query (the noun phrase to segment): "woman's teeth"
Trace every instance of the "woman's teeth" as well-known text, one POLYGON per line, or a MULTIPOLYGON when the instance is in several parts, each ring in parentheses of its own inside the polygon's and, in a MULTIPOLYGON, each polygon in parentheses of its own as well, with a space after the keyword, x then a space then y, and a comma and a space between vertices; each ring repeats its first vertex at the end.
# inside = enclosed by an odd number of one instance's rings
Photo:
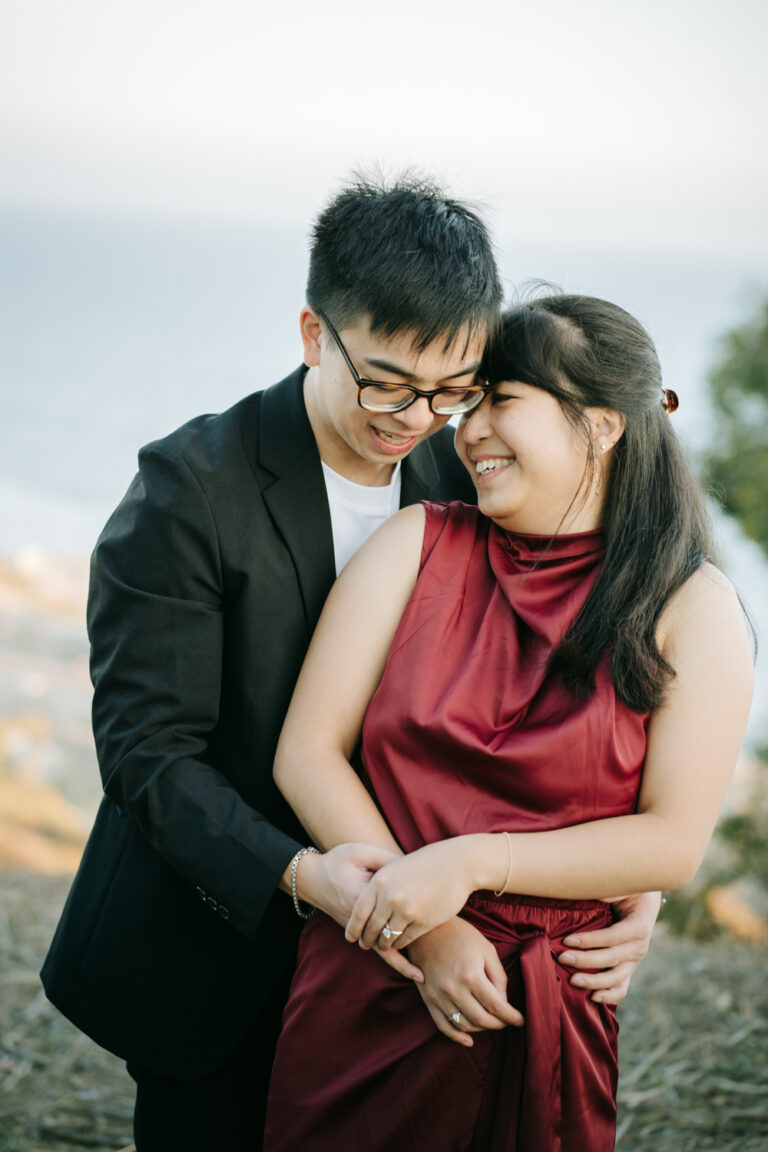
POLYGON ((475 469, 478 474, 486 473, 505 466, 510 463, 511 459, 509 456, 504 458, 491 458, 475 462, 475 469))

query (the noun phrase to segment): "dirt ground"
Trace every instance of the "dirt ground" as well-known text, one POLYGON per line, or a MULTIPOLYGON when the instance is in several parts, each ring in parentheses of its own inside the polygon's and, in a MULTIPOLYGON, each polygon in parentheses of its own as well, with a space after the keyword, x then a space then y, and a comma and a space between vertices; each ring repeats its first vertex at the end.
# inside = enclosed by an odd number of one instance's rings
MULTIPOLYGON (((704 944, 670 936, 661 924, 652 950, 635 979, 631 995, 621 1008, 621 1058, 620 1105, 617 1148, 624 1152, 763 1152, 768 1148, 768 978, 766 950, 727 942, 704 944)), ((104 1152, 131 1145, 131 1083, 121 1063, 86 1040, 48 1005, 36 976, 69 884, 69 879, 9 870, 0 874, 0 1152, 104 1152)))

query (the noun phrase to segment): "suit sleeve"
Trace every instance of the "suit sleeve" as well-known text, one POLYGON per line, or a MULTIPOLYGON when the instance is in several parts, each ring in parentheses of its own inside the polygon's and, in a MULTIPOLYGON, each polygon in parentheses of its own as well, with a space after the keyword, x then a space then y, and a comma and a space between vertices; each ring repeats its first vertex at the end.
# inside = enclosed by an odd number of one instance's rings
POLYGON ((104 530, 93 555, 88 610, 92 678, 94 685, 93 724, 104 791, 138 827, 153 847, 221 915, 248 936, 254 935, 288 861, 301 846, 246 804, 226 776, 226 766, 209 763, 209 738, 217 723, 222 680, 223 628, 223 582, 216 526, 202 487, 186 462, 153 445, 140 452, 140 472, 104 530))

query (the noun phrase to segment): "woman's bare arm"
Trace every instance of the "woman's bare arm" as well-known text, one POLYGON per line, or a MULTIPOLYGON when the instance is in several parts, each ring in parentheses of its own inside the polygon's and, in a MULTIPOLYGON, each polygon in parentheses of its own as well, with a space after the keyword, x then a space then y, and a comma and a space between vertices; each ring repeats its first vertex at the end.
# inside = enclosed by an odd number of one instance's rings
POLYGON ((377 808, 349 761, 358 741, 365 710, 379 682, 398 623, 417 578, 423 540, 425 513, 420 505, 403 510, 377 530, 345 567, 327 600, 299 678, 278 745, 274 768, 275 782, 317 845, 327 849, 344 842, 361 841, 399 852, 399 848, 377 808))

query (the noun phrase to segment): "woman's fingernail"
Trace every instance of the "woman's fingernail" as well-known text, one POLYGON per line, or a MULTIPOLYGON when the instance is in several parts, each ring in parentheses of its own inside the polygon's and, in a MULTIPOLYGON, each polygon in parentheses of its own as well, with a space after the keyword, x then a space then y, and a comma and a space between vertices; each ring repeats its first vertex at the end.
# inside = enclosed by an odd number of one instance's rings
POLYGON ((575 976, 571 980, 571 984, 577 987, 584 987, 586 983, 585 978, 583 975, 580 974, 575 976))
POLYGON ((569 947, 579 947, 581 943, 580 937, 576 936, 567 936, 563 941, 564 944, 569 947))
POLYGON ((571 952, 562 952, 559 957, 560 962, 567 965, 573 965, 575 962, 575 955, 571 952))

